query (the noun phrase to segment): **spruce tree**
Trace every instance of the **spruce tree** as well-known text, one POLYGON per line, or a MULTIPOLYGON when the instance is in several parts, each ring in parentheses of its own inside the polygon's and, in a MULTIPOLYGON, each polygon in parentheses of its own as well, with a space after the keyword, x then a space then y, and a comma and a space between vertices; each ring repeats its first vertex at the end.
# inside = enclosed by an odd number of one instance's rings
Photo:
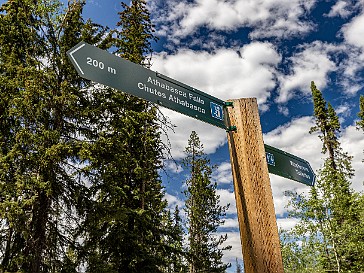
POLYGON ((184 233, 181 216, 180 215, 180 211, 178 206, 176 206, 172 217, 170 211, 167 212, 168 218, 170 222, 167 225, 172 228, 169 228, 170 232, 168 235, 167 244, 170 253, 167 257, 165 269, 162 271, 165 273, 188 273, 188 267, 186 261, 186 253, 183 242, 184 238, 184 233))
POLYGON ((358 116, 360 120, 355 124, 357 124, 357 128, 362 129, 364 132, 364 95, 361 95, 360 97, 359 104, 360 112, 359 110, 358 116))
POLYGON ((75 206, 83 198, 84 186, 77 175, 78 157, 82 144, 79 137, 81 129, 86 127, 78 117, 84 115, 82 106, 85 94, 80 89, 88 84, 78 77, 67 58, 66 51, 83 39, 89 42, 94 42, 93 38, 104 34, 96 33, 99 29, 90 23, 84 23, 81 16, 84 1, 70 1, 66 11, 62 11, 61 3, 56 0, 39 1, 23 0, 7 1, 1 8, 0 21, 0 85, 2 89, 0 107, 1 113, 0 122, 1 126, 0 139, 0 212, 2 224, 1 231, 1 245, 3 256, 1 260, 1 270, 12 272, 59 272, 67 267, 69 272, 76 269, 70 258, 74 243, 72 233, 75 221, 75 206))
POLYGON ((229 265, 222 263, 223 251, 232 248, 229 246, 225 247, 221 247, 227 236, 216 237, 215 233, 220 225, 224 223, 223 218, 228 207, 219 205, 219 197, 216 192, 217 184, 211 181, 212 168, 209 161, 204 153, 203 147, 196 132, 194 130, 190 136, 187 147, 185 149, 186 156, 183 161, 184 166, 188 168, 190 173, 190 178, 186 181, 187 189, 185 192, 187 198, 185 211, 187 215, 188 242, 189 266, 189 273, 208 272, 225 272, 229 265))
POLYGON ((123 2, 121 4, 124 11, 119 12, 120 20, 117 25, 120 29, 115 31, 116 36, 115 43, 117 48, 116 53, 120 54, 120 56, 130 61, 144 66, 149 67, 153 51, 152 46, 152 42, 156 42, 158 39, 154 34, 154 25, 151 23, 150 14, 147 8, 145 0, 132 0, 129 6, 123 2))
MULTIPOLYGON (((92 89, 93 99, 92 103, 96 108, 93 113, 98 121, 95 125, 94 137, 90 143, 85 146, 83 157, 89 162, 88 170, 94 174, 90 179, 92 199, 85 211, 86 216, 80 235, 85 238, 82 256, 87 266, 87 272, 126 272, 130 273, 157 272, 163 272, 171 252, 167 240, 171 227, 167 224, 169 217, 165 217, 166 203, 163 199, 163 191, 158 171, 161 167, 163 153, 158 122, 156 117, 157 109, 154 105, 143 100, 126 94, 121 91, 105 87, 92 89)), ((149 55, 152 51, 150 40, 154 40, 153 29, 145 1, 136 1, 131 1, 130 7, 122 2, 123 11, 119 13, 120 19, 116 30, 112 31, 113 35, 112 43, 118 55, 140 65, 146 65, 149 55)))
MULTIPOLYGON (((316 125, 312 127, 310 132, 319 132, 319 136, 323 144, 322 152, 328 156, 319 172, 318 178, 314 188, 312 187, 307 197, 293 192, 287 193, 291 198, 290 204, 292 208, 291 215, 300 219, 300 223, 295 227, 293 234, 299 238, 306 240, 311 250, 317 254, 317 260, 316 269, 321 268, 325 271, 340 272, 358 272, 363 271, 363 256, 361 251, 363 247, 363 229, 360 224, 360 209, 359 194, 352 192, 350 180, 353 174, 351 163, 352 158, 346 153, 342 151, 339 140, 340 125, 336 114, 332 106, 326 103, 321 93, 312 81, 311 86, 314 105, 314 113, 316 125)), ((304 247, 297 250, 303 251, 304 247)))
POLYGON ((310 233, 310 236, 303 235, 301 230, 286 231, 288 230, 280 230, 280 237, 282 254, 284 269, 284 273, 294 273, 298 272, 303 273, 323 273, 324 271, 323 267, 320 262, 319 256, 321 252, 321 243, 318 237, 314 236, 310 233))

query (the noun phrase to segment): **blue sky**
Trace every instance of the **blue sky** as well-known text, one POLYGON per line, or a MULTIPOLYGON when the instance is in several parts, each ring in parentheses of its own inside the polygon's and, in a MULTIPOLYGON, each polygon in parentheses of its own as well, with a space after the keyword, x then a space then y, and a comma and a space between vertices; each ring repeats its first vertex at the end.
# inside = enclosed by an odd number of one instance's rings
MULTIPOLYGON (((336 109, 343 127, 340 139, 343 149, 353 156, 353 166, 356 172, 352 181, 353 189, 363 191, 364 170, 363 165, 364 134, 355 129, 360 94, 364 94, 364 1, 339 0, 335 1, 295 0, 156 0, 148 1, 153 22, 156 26, 156 34, 161 39, 154 46, 155 51, 152 69, 189 85, 224 100, 238 98, 256 97, 258 100, 265 143, 303 158, 310 162, 314 170, 319 169, 325 156, 321 154, 321 143, 317 135, 307 133, 313 124, 310 82, 314 81, 325 97, 336 109)), ((197 132, 213 164, 218 166, 213 175, 213 180, 218 182, 222 204, 230 203, 227 222, 221 231, 229 233, 228 242, 234 247, 225 257, 226 261, 231 261, 234 266, 235 257, 241 257, 240 243, 226 135, 226 131, 163 108, 163 112, 176 126, 174 132, 168 131, 173 156, 177 161, 183 157, 183 151, 192 130, 197 132)), ((287 218, 287 199, 282 192, 286 190, 309 191, 307 186, 270 174, 278 226, 286 228, 292 227, 296 220, 287 218)), ((118 19, 117 13, 121 8, 119 0, 87 0, 84 15, 96 22, 114 27, 118 19)), ((167 160, 163 180, 167 192, 166 197, 171 207, 178 205, 183 206, 182 182, 187 175, 184 169, 167 160)))
MULTIPOLYGON (((309 161, 315 171, 320 167, 325 156, 321 154, 321 143, 317 135, 307 133, 313 124, 310 82, 314 81, 325 97, 335 108, 342 124, 341 141, 344 150, 353 156, 353 165, 357 172, 352 182, 354 190, 363 191, 364 170, 363 165, 364 134, 356 130, 354 124, 357 117, 359 96, 364 93, 364 1, 266 0, 253 1, 248 0, 221 1, 217 0, 158 0, 149 2, 152 17, 160 40, 154 46, 155 52, 152 69, 224 100, 237 98, 256 97, 258 100, 265 143, 284 150, 309 161)), ((162 110, 176 126, 175 132, 168 132, 173 156, 177 160, 183 157, 183 149, 192 130, 197 131, 212 162, 218 166, 212 177, 218 183, 222 204, 231 203, 223 231, 229 234, 228 242, 234 248, 224 257, 234 264, 235 257, 241 258, 240 241, 227 143, 225 131, 169 110, 162 110)), ((287 218, 287 199, 283 194, 285 190, 309 191, 307 186, 270 174, 278 226, 290 229, 297 220, 287 218)), ((171 207, 178 205, 183 206, 182 182, 188 173, 172 162, 166 162, 167 174, 163 174, 163 181, 167 191, 167 198, 171 207)), ((112 24, 118 19, 110 14, 120 7, 113 1, 91 1, 87 8, 94 19, 112 24), (102 14, 109 14, 107 19, 102 14)))
MULTIPOLYGON (((320 167, 325 156, 321 154, 321 143, 317 135, 307 133, 313 124, 310 82, 314 81, 325 97, 335 108, 342 124, 341 141, 344 150, 353 156, 353 165, 356 170, 356 175, 352 181, 354 190, 363 191, 364 170, 363 165, 364 134, 356 130, 354 124, 357 117, 359 96, 364 93, 364 1, 323 1, 283 0, 279 1, 263 0, 258 1, 246 0, 224 1, 213 0, 181 1, 150 1, 152 14, 160 40, 154 60, 153 69, 219 98, 225 100, 234 98, 257 97, 259 105, 264 142, 308 160, 315 171, 320 167)), ((226 259, 232 262, 237 257, 241 257, 240 243, 228 150, 226 142, 226 133, 222 130, 167 110, 167 114, 176 126, 175 133, 168 134, 172 144, 172 152, 175 158, 183 157, 182 151, 192 130, 197 131, 213 163, 219 165, 213 177, 219 184, 222 203, 231 203, 224 231, 229 233, 229 242, 234 248, 226 255, 226 259)), ((295 190, 306 193, 309 189, 307 186, 270 174, 278 226, 285 228, 291 228, 297 220, 287 218, 287 199, 283 194, 285 190, 295 190)), ((183 197, 180 193, 180 181, 186 173, 171 163, 169 177, 164 177, 169 203, 183 205, 183 197)))

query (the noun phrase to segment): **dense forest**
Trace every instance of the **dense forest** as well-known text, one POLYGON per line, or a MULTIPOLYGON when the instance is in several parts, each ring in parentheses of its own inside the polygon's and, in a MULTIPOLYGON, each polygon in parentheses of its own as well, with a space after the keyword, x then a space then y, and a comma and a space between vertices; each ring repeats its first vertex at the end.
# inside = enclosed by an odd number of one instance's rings
MULTIPOLYGON (((152 45, 157 39, 145 0, 133 0, 129 5, 121 3, 118 23, 112 30, 82 16, 86 0, 69 0, 65 7, 59 0, 8 0, 0 9, 0 265, 0 272, 55 273, 97 272, 154 273, 172 273, 225 272, 229 265, 223 262, 223 252, 231 247, 223 245, 227 236, 216 238, 214 234, 223 221, 227 207, 220 205, 215 183, 211 180, 212 168, 195 131, 186 142, 184 165, 191 173, 186 181, 184 217, 178 206, 171 212, 165 199, 160 173, 168 148, 161 140, 163 120, 156 105, 114 89, 80 78, 65 53, 82 40, 145 67, 150 67, 153 50, 152 45)), ((335 111, 312 82, 311 86, 316 124, 310 131, 319 132, 326 158, 315 185, 307 196, 289 191, 291 216, 300 220, 293 230, 280 232, 285 272, 364 272, 364 195, 351 190, 350 179, 353 174, 350 157, 340 146, 340 123, 335 111)), ((364 131, 364 97, 361 96, 357 128, 364 131)), ((236 272, 243 272, 241 265, 236 261, 236 272)))

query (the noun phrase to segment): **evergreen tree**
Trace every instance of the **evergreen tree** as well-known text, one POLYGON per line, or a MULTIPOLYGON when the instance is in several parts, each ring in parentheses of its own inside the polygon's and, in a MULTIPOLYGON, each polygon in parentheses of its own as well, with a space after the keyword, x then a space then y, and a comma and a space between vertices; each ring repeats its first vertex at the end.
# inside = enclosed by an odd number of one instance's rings
POLYGON ((0 186, 1 248, 3 254, 1 258, 1 270, 12 272, 59 272, 67 268, 68 273, 76 268, 71 259, 74 242, 71 235, 75 221, 74 209, 78 201, 83 198, 84 186, 80 181, 77 172, 78 154, 82 145, 78 136, 85 125, 77 118, 83 115, 82 101, 85 95, 80 89, 87 84, 77 76, 65 53, 69 49, 82 39, 90 42, 94 42, 91 38, 97 38, 96 31, 101 37, 104 33, 90 22, 84 23, 81 17, 84 1, 70 1, 66 12, 62 12, 61 3, 56 0, 35 1, 31 0, 15 0, 6 2, 1 8, 0 21, 0 84, 1 88, 0 117, 1 130, 0 135, 0 186))
POLYGON ((286 273, 294 273, 298 272, 303 273, 321 273, 325 272, 319 261, 318 257, 320 253, 320 249, 321 243, 317 237, 313 236, 309 236, 307 237, 296 231, 292 231, 280 230, 280 235, 282 255, 283 259, 284 271, 286 273))
MULTIPOLYGON (((163 192, 158 171, 161 166, 163 147, 160 138, 159 126, 156 118, 157 108, 148 102, 107 87, 102 88, 98 87, 92 90, 92 106, 96 108, 92 112, 95 117, 94 135, 91 142, 84 145, 83 156, 84 160, 88 162, 88 171, 94 175, 90 177, 92 199, 85 209, 86 217, 79 235, 85 238, 84 250, 81 256, 87 266, 87 272, 139 272, 163 272, 167 262, 172 252, 167 239, 171 233, 168 216, 166 217, 166 203, 163 199, 163 192)), ((130 6, 123 3, 117 30, 113 30, 113 38, 112 42, 117 54, 137 64, 144 65, 152 51, 150 40, 154 40, 153 31, 145 1, 134 0, 130 6)))
POLYGON ((123 11, 119 13, 120 17, 120 21, 116 25, 121 29, 115 31, 116 36, 115 43, 117 48, 116 53, 120 54, 120 56, 133 62, 148 67, 150 66, 151 55, 153 51, 152 46, 152 42, 155 42, 159 39, 153 34, 155 31, 150 19, 150 14, 146 6, 146 0, 132 0, 130 6, 122 2, 123 11))
POLYGON ((360 97, 359 106, 360 110, 358 114, 358 116, 360 119, 357 123, 357 127, 360 128, 364 131, 364 97, 362 94, 360 97))
POLYGON ((183 245, 184 233, 182 224, 182 220, 180 216, 180 212, 178 206, 176 206, 172 218, 170 211, 168 211, 168 217, 172 222, 168 225, 172 227, 167 241, 171 253, 168 257, 166 262, 166 266, 164 272, 167 273, 188 273, 188 268, 186 262, 186 253, 183 245))
POLYGON ((215 234, 220 224, 224 223, 223 217, 227 208, 219 205, 219 197, 216 193, 217 184, 211 182, 211 178, 212 168, 209 161, 204 154, 203 147, 196 132, 193 130, 188 141, 188 145, 185 150, 186 156, 182 163, 189 169, 191 176, 187 181, 187 189, 185 193, 187 198, 186 202, 187 224, 189 239, 189 244, 188 248, 190 273, 207 272, 224 272, 229 265, 222 263, 223 251, 231 248, 230 246, 220 248, 223 242, 227 239, 227 235, 217 238, 215 234))
MULTIPOLYGON (((315 187, 312 187, 307 197, 293 192, 287 193, 291 198, 290 204, 292 208, 291 215, 300 219, 300 223, 295 227, 293 234, 299 238, 308 242, 307 246, 317 255, 316 269, 322 268, 323 271, 342 272, 360 272, 364 270, 363 250, 364 244, 364 230, 360 224, 360 196, 350 188, 350 179, 353 174, 351 163, 351 157, 342 151, 338 137, 340 126, 337 116, 332 106, 326 103, 321 93, 312 81, 311 86, 313 97, 316 126, 311 128, 311 132, 319 131, 323 147, 323 152, 328 154, 323 167, 319 172, 318 178, 315 187)), ((303 251, 306 249, 302 247, 296 251, 303 251)))

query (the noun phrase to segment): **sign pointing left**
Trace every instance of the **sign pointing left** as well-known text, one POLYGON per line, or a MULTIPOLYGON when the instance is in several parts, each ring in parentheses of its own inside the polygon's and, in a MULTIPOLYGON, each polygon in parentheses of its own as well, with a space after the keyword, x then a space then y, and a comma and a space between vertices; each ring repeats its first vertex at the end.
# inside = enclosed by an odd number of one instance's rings
POLYGON ((148 69, 100 49, 84 42, 81 42, 67 52, 69 58, 75 67, 81 77, 115 88, 137 97, 145 99, 186 115, 200 120, 221 128, 226 129, 223 107, 225 106, 225 102, 221 100, 161 74, 148 69))

